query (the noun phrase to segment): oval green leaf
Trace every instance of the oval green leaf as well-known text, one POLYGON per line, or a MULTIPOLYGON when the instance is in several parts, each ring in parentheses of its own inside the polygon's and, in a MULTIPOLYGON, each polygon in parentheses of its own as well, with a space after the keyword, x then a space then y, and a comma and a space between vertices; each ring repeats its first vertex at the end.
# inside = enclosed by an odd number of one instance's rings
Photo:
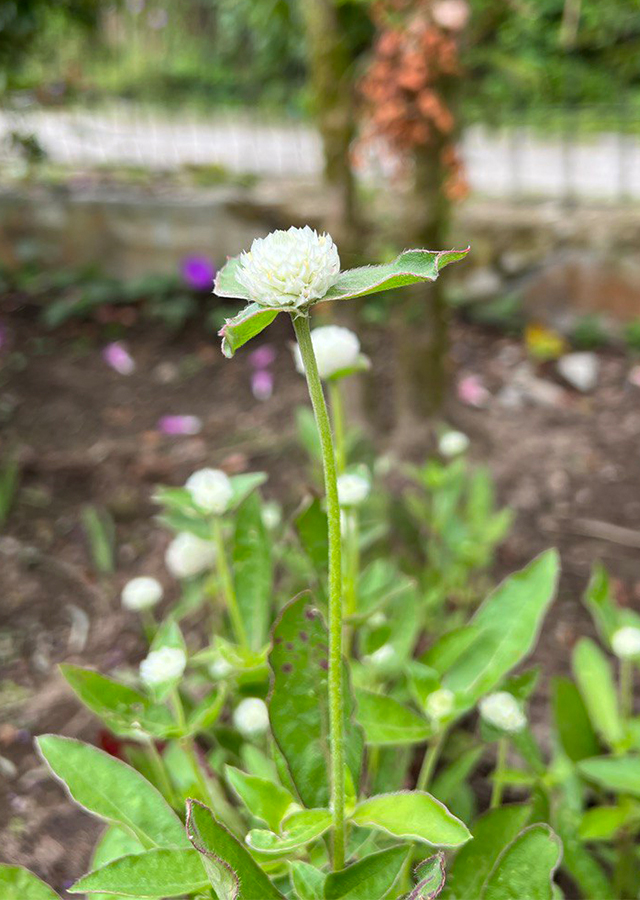
POLYGON ((535 824, 524 830, 502 853, 487 880, 480 896, 481 900, 553 900, 553 876, 560 863, 562 856, 562 843, 550 827, 544 824, 535 824))
POLYGON ((59 895, 30 871, 18 866, 0 864, 0 897, 4 900, 60 900, 59 895))
POLYGON ((460 846, 470 839, 471 835, 464 823, 454 816, 443 804, 428 793, 417 791, 407 791, 375 796, 359 803, 351 817, 354 823, 378 829, 400 838, 421 841, 433 846, 452 847, 460 846))
POLYGON ((326 878, 324 896, 326 900, 381 900, 387 896, 398 880, 407 859, 409 850, 405 847, 394 847, 370 855, 340 871, 331 873, 326 878))
POLYGON ((206 888, 209 883, 200 856, 192 849, 185 850, 167 849, 153 849, 140 854, 121 857, 90 873, 79 880, 69 889, 69 893, 112 893, 118 896, 150 898, 162 898, 179 897, 206 888))

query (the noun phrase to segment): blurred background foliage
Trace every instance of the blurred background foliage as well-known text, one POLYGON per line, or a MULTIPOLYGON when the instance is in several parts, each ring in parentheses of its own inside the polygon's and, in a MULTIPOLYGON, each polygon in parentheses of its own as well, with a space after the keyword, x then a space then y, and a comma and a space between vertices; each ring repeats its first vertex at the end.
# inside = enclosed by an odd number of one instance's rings
MULTIPOLYGON (((293 0, 122 0, 118 3, 99 3, 95 0, 5 0, 0 10, 0 82, 5 88, 37 90, 39 101, 97 101, 115 96, 148 102, 200 106, 255 105, 302 114, 310 107, 305 85, 306 67, 301 4, 293 0)), ((462 107, 466 118, 488 118, 497 104, 530 107, 534 105, 604 103, 624 97, 636 101, 640 95, 640 16, 636 0, 471 0, 469 25, 460 51, 467 78, 462 107)), ((341 37, 354 68, 361 67, 374 38, 370 0, 341 0, 336 4, 341 37)))

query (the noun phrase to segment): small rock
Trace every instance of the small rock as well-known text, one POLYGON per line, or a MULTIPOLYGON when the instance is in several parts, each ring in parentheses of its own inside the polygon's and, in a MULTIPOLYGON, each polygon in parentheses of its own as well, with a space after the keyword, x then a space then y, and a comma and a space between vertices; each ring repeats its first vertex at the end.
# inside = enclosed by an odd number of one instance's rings
POLYGON ((576 352, 561 357, 557 363, 557 369, 560 375, 574 388, 584 393, 590 392, 597 386, 600 367, 599 358, 593 352, 576 352))

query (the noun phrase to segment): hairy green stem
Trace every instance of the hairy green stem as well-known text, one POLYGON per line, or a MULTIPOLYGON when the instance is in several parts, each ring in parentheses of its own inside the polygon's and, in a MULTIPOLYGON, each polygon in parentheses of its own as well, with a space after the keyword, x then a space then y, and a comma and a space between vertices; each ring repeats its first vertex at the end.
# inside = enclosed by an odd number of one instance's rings
POLYGON ((248 642, 244 625, 238 604, 231 574, 227 559, 221 520, 219 517, 215 517, 213 524, 213 532, 216 549, 216 563, 224 594, 227 608, 232 624, 236 639, 244 650, 248 650, 248 642))
POLYGON ((318 428, 322 450, 328 525, 329 561, 329 665, 328 681, 329 699, 331 807, 333 818, 333 870, 343 869, 345 857, 345 774, 344 707, 342 669, 343 619, 342 600, 342 576, 340 510, 338 499, 336 462, 330 421, 312 343, 308 315, 293 315, 292 319, 305 370, 308 388, 318 428))
POLYGON ((490 804, 490 808, 495 808, 499 806, 502 800, 503 786, 503 777, 508 747, 508 742, 507 738, 500 738, 498 742, 497 751, 496 764, 493 777, 493 785, 490 804))
POLYGON ((344 422, 344 409, 341 390, 339 382, 331 379, 328 383, 328 387, 335 444, 336 469, 338 475, 343 474, 346 468, 347 461, 346 456, 346 434, 344 422))
POLYGON ((445 739, 446 729, 442 728, 436 735, 428 747, 423 760, 416 784, 416 789, 426 791, 429 785, 445 739))
POLYGON ((173 787, 170 780, 166 767, 153 738, 148 738, 145 743, 151 766, 155 774, 159 788, 169 804, 177 806, 173 787))

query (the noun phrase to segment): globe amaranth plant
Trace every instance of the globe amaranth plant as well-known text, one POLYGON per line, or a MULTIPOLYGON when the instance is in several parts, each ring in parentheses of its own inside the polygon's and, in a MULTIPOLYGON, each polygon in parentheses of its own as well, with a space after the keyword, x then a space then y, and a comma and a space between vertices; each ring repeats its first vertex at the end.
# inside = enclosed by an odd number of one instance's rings
MULTIPOLYGON (((65 675, 80 697, 120 734, 147 749, 137 769, 79 741, 45 734, 37 740, 41 756, 79 804, 110 824, 94 855, 92 871, 73 886, 70 892, 128 897, 188 897, 236 900, 294 897, 300 900, 379 900, 402 897, 430 900, 438 896, 504 900, 508 897, 556 898, 553 876, 561 856, 559 840, 534 806, 500 807, 508 746, 532 747, 524 707, 533 679, 509 674, 531 651, 556 588, 557 556, 548 551, 494 590, 467 625, 441 636, 416 658, 423 595, 413 580, 385 566, 359 573, 358 515, 370 498, 370 473, 348 465, 335 397, 331 403, 340 451, 337 457, 320 375, 329 386, 366 364, 353 340, 338 331, 312 336, 309 319, 313 305, 436 278, 442 267, 465 253, 408 250, 391 263, 340 273, 337 251, 330 238, 306 229, 291 229, 257 241, 249 253, 230 261, 217 277, 216 292, 250 301, 223 329, 223 351, 229 356, 283 312, 291 315, 316 420, 324 472, 324 503, 314 502, 296 523, 312 565, 306 571, 318 598, 302 592, 280 610, 266 647, 265 548, 258 488, 264 477, 261 472, 229 479, 216 469, 199 470, 180 488, 162 488, 163 520, 178 532, 166 555, 167 567, 185 583, 184 610, 192 585, 200 596, 224 597, 225 621, 217 624, 211 646, 189 657, 176 612, 158 625, 151 612, 159 600, 158 584, 147 578, 128 584, 122 602, 145 617, 152 645, 140 669, 141 690, 90 671, 66 666, 65 675), (499 742, 491 818, 471 833, 466 823, 475 817, 466 780, 480 751, 491 741, 499 742), (203 749, 193 738, 216 723, 218 743, 203 766, 203 749), (480 745, 461 725, 480 702, 483 721, 480 745), (232 729, 216 721, 231 689, 230 673, 236 675, 232 729), (186 676, 204 695, 199 703, 182 687, 186 676), (425 751, 416 777, 411 751, 421 744, 425 751), (459 741, 467 741, 461 763, 451 758, 459 741), (267 666, 271 684, 266 706, 263 691, 267 666), (446 854, 458 850, 446 878, 446 854), (155 740, 169 742, 161 757, 155 740), (187 791, 186 824, 180 804, 187 791), (224 781, 241 805, 231 803, 224 781)), ((23 869, 0 867, 0 884, 8 900, 51 900, 56 894, 23 869)))

